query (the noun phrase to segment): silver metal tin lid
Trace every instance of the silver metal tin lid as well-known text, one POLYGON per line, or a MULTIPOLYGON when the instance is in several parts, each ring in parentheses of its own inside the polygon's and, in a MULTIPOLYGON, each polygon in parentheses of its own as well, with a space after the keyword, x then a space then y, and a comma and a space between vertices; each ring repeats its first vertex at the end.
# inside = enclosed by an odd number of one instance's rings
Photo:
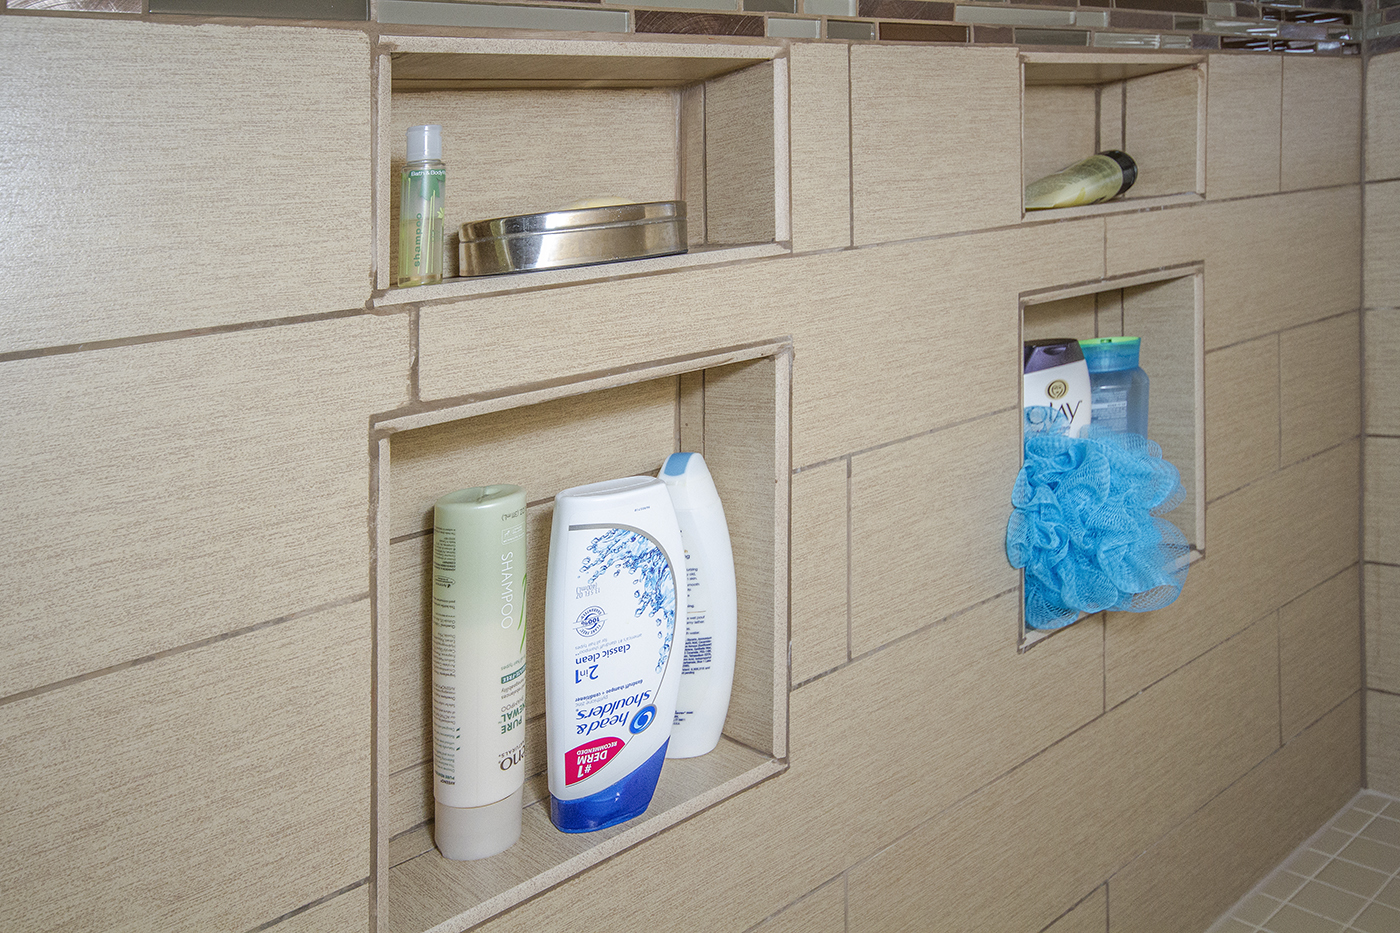
POLYGON ((656 201, 511 216, 467 223, 461 226, 459 252, 461 275, 478 276, 525 271, 562 268, 681 253, 687 250, 686 212, 685 201, 656 201))

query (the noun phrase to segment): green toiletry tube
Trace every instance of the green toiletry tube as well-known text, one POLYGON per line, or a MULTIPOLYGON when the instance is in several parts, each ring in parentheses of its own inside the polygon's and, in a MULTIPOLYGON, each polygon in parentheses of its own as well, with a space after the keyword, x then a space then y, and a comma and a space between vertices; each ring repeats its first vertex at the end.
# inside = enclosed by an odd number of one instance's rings
POLYGON ((525 697, 526 498, 523 489, 512 484, 462 489, 439 498, 434 507, 432 614, 432 720, 434 747, 435 844, 446 858, 460 860, 487 858, 516 843, 521 834, 525 697))

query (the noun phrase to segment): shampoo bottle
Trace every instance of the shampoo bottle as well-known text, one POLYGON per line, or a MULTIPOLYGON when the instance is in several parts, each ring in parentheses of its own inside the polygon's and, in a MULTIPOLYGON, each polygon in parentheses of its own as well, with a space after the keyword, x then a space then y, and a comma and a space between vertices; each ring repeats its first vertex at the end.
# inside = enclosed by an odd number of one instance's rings
POLYGON ((1092 416, 1096 428, 1114 432, 1131 432, 1146 437, 1148 433, 1149 378, 1139 364, 1140 338, 1119 336, 1080 341, 1090 376, 1092 416))
POLYGON ((1089 425, 1092 417, 1089 373, 1079 342, 1065 337, 1025 341, 1024 346, 1023 369, 1023 404, 1025 408, 1049 406, 1068 423, 1067 437, 1079 437, 1089 425))
POLYGON ((545 665, 547 754, 551 820, 563 832, 587 832, 609 827, 643 814, 649 805, 664 762, 682 672, 677 647, 677 597, 684 568, 681 536, 666 485, 654 477, 638 476, 565 489, 555 497, 546 589, 545 665))
POLYGON ((676 511, 685 557, 685 633, 683 663, 675 715, 667 758, 688 758, 706 754, 718 745, 731 696, 737 640, 737 603, 733 554, 724 512, 712 478, 700 453, 682 452, 669 456, 658 477, 665 483, 676 511))
POLYGON ((1126 192, 1135 182, 1137 175, 1137 165, 1130 156, 1120 150, 1108 150, 1075 163, 1058 172, 1030 183, 1024 190, 1024 207, 1026 211, 1089 204, 1109 200, 1126 192))
POLYGON ((400 207, 399 268, 396 284, 401 287, 435 284, 442 280, 445 179, 445 166, 442 160, 441 125, 419 125, 407 130, 407 160, 402 175, 400 207))
POLYGON ((435 844, 448 859, 481 859, 511 847, 521 834, 525 692, 525 618, 526 500, 522 488, 510 484, 464 489, 439 498, 434 508, 432 628, 432 716, 434 747, 435 844))

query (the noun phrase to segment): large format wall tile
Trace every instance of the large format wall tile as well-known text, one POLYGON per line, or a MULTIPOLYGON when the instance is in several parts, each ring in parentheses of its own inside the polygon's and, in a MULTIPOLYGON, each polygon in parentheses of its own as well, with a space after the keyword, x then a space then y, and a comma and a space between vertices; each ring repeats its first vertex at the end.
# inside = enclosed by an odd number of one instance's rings
POLYGON ((973 49, 857 45, 851 46, 851 83, 854 237, 859 245, 1006 225, 1018 222, 1021 190, 1018 62, 1015 49, 973 49))
POLYGON ((1302 462, 1218 499, 1207 507, 1208 544, 1204 559, 1192 565, 1182 594, 1172 606, 1142 614, 1110 613, 1106 625, 1105 653, 1107 702, 1110 708, 1226 638, 1354 564, 1358 560, 1359 484, 1358 444, 1351 443, 1302 462))
POLYGON ((1360 566, 1354 566, 1282 607, 1279 612, 1281 721, 1285 741, 1311 725, 1321 716, 1344 699, 1357 693, 1361 685, 1361 639, 1360 566))
POLYGON ((1365 353, 1364 392, 1365 432, 1371 434, 1400 435, 1400 379, 1396 378, 1400 371, 1400 310, 1392 308, 1369 309, 1364 312, 1365 353))
POLYGON ((1400 177, 1400 120, 1396 120, 1400 112, 1400 56, 1382 55, 1368 58, 1366 70, 1366 176, 1368 180, 1393 179, 1400 177))
POLYGON ((1205 355, 1205 392, 1207 471, 1207 501, 1218 498, 1277 469, 1279 465, 1280 416, 1279 411, 1279 353, 1277 336, 1269 336, 1213 351, 1205 355))
POLYGON ((1064 739, 959 805, 936 816, 849 872, 850 933, 926 929, 930 917, 946 930, 1039 931, 1101 884, 1103 880, 1277 748, 1277 658, 1274 626, 1255 625, 1178 673, 1064 739))
POLYGON ((282 921, 269 928, 269 933, 357 933, 365 927, 369 909, 368 885, 341 894, 282 921))
POLYGON ((1400 567, 1388 565, 1366 564, 1363 568, 1365 587, 1365 630, 1367 657, 1366 674, 1368 687, 1400 694, 1400 567))
POLYGON ((1205 260, 1205 349, 1210 350, 1355 310, 1360 304, 1360 185, 1158 211, 1108 216, 1107 223, 1107 272, 1117 274, 1199 260, 1205 260))
POLYGON ((1281 462, 1288 464, 1355 437, 1360 433, 1361 391, 1360 315, 1354 313, 1283 332, 1279 338, 1281 441, 1281 462))
MULTIPOLYGON (((1019 576, 1007 559, 1005 524, 1011 511, 1010 496, 1019 466, 1019 410, 992 416, 854 457, 851 478, 851 637, 853 654, 858 655, 970 605, 1015 587, 1019 576)), ((1014 642, 1014 632, 1006 632, 1008 646, 1014 642)))
POLYGON ((1367 560, 1389 564, 1400 564, 1400 438, 1368 437, 1365 442, 1365 555, 1367 560))
POLYGON ((0 658, 0 697, 367 591, 368 413, 392 408, 406 400, 408 356, 406 317, 362 317, 27 359, 0 364, 0 381, 7 399, 6 443, 0 446, 0 476, 12 496, 9 519, 0 531, 0 548, 8 555, 5 651, 0 658))
POLYGON ((1113 876, 1109 883, 1109 930, 1113 933, 1174 933, 1203 930, 1351 798, 1360 785, 1360 695, 1354 695, 1256 767, 1113 876))
POLYGON ((1400 695, 1371 690, 1367 693, 1366 726, 1366 784, 1369 788, 1395 796, 1400 796, 1400 695))
POLYGON ((1206 162, 1208 197, 1218 199, 1271 193, 1279 190, 1282 56, 1239 56, 1217 55, 1208 62, 1208 104, 1206 162))
POLYGON ((0 352, 361 307, 370 292, 370 58, 368 38, 358 31, 179 25, 14 16, 0 29, 0 110, 7 114, 8 131, 0 142, 0 191, 10 208, 0 247, 0 352))
POLYGON ((846 903, 844 878, 837 878, 785 908, 775 916, 753 928, 751 933, 845 933, 846 927, 845 917, 846 903))
POLYGON ((1400 262, 1395 261, 1400 252, 1400 180, 1381 183, 1371 183, 1366 186, 1365 263, 1365 305, 1370 308, 1385 307, 1400 307, 1400 262))
POLYGON ((1283 56, 1283 69, 1281 186, 1284 191, 1323 186, 1352 184, 1359 180, 1361 128, 1361 83, 1362 65, 1360 57, 1315 57, 1283 56))
POLYGON ((370 645, 368 599, 0 706, 0 778, 8 800, 0 815, 0 879, 7 894, 0 902, 0 926, 8 930, 89 929, 171 931, 254 928, 367 876, 368 866, 370 645))
POLYGON ((851 175, 849 45, 799 43, 791 45, 790 103, 792 228, 793 248, 798 251, 837 248, 851 245, 851 175))
POLYGON ((1089 896, 1045 930, 1044 933, 1106 933, 1108 917, 1107 887, 1103 886, 1097 889, 1089 896))
POLYGON ((848 462, 843 460, 795 473, 792 479, 791 572, 791 620, 792 680, 796 684, 841 665, 848 659, 848 462))

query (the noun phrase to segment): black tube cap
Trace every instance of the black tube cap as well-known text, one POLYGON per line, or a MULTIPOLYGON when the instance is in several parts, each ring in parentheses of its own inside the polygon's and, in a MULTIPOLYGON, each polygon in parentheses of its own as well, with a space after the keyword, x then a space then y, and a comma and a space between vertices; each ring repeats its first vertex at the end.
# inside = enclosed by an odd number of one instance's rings
POLYGON ((1098 153, 1114 160, 1120 167, 1123 178, 1122 185, 1114 197, 1121 195, 1129 189, 1135 182, 1138 174, 1138 170, 1135 160, 1123 151, 1117 150, 1106 150, 1098 153))

